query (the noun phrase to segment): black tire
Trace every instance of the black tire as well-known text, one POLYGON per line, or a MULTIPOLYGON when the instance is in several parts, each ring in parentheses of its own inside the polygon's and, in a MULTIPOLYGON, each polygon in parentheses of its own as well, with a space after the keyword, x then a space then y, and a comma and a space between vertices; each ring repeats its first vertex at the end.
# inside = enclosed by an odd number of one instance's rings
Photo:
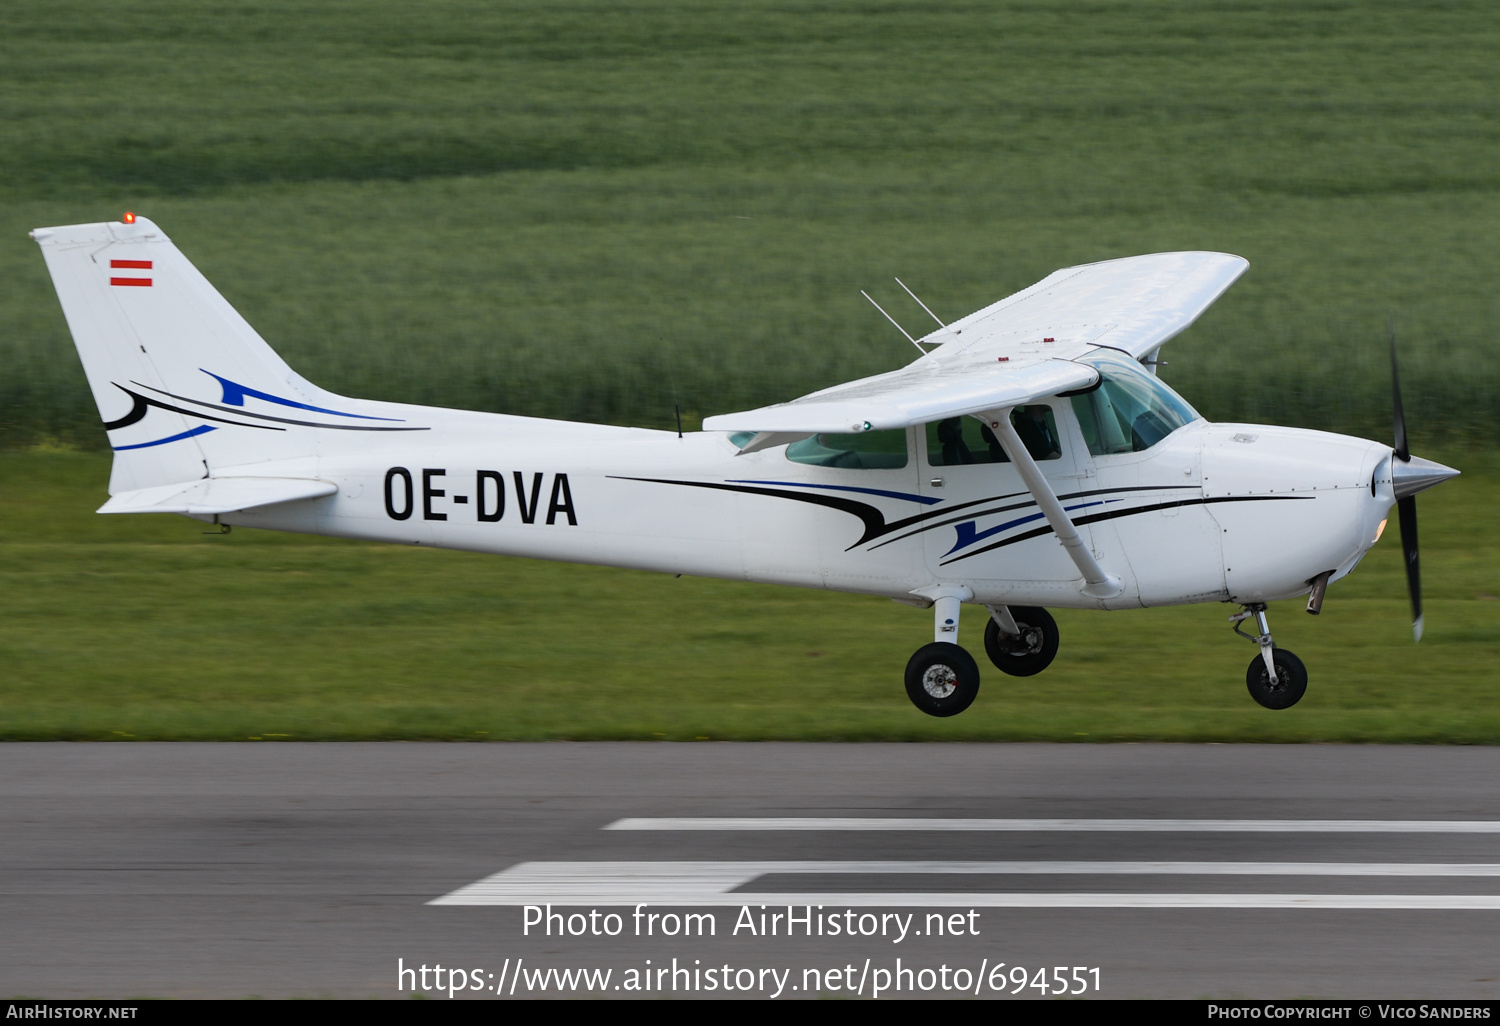
POLYGON ((1050 665, 1058 651, 1060 638, 1055 620, 1045 609, 1038 607, 1010 607, 1010 612, 1021 633, 1017 636, 1004 634, 992 617, 987 620, 984 639, 986 654, 997 668, 1012 676, 1030 676, 1040 673, 1050 665))
POLYGON ((933 716, 944 717, 955 715, 967 709, 977 696, 980 680, 977 664, 971 655, 961 647, 947 642, 934 642, 918 650, 909 661, 905 675, 906 690, 912 702, 923 712, 933 716))
POLYGON ((1273 661, 1276 667, 1278 680, 1274 688, 1270 683, 1270 677, 1262 657, 1258 654, 1247 669, 1247 687, 1253 699, 1265 708, 1276 710, 1286 709, 1296 704, 1304 696, 1307 685, 1307 671, 1301 660, 1291 652, 1277 648, 1273 650, 1273 661))

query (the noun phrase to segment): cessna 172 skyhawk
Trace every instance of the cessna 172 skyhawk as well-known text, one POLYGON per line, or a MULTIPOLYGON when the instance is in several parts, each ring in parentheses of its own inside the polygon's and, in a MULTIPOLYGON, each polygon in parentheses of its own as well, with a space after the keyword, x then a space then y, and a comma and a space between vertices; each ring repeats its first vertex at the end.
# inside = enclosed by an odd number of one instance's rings
POLYGON ((1154 375, 1158 349, 1190 325, 1248 266, 1242 257, 1210 252, 1160 253, 1072 267, 955 322, 917 341, 922 355, 905 367, 768 407, 706 418, 699 434, 633 429, 351 399, 322 390, 293 372, 151 221, 126 215, 123 221, 37 229, 31 235, 41 246, 115 454, 105 513, 171 512, 220 523, 876 594, 935 611, 935 642, 916 651, 906 670, 907 693, 924 713, 952 716, 972 703, 980 683, 976 661, 957 644, 961 604, 985 606, 985 652, 1001 671, 1024 677, 1044 670, 1058 650, 1057 624, 1042 606, 1108 609, 1215 601, 1241 604, 1233 629, 1260 645, 1246 677, 1251 695, 1270 709, 1292 706, 1307 687, 1303 663, 1273 643, 1265 603, 1309 593, 1308 612, 1319 612, 1328 584, 1349 573, 1380 536, 1391 505, 1398 504, 1418 638, 1421 626, 1414 494, 1458 472, 1408 454, 1397 392, 1396 446, 1316 431, 1206 421, 1154 375))

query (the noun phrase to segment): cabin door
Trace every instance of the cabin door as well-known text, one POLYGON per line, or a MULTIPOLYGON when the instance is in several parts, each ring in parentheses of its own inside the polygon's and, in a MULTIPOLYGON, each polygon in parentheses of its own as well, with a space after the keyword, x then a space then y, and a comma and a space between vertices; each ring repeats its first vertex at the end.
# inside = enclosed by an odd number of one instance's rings
MULTIPOLYGON (((917 445, 922 495, 938 500, 921 532, 928 569, 946 579, 1028 582, 1072 582, 1080 576, 995 437, 979 419, 963 416, 929 424, 919 431, 917 445)), ((1011 421, 1049 483, 1070 511, 1091 500, 1078 494, 1088 490, 1092 466, 1067 403, 1055 400, 1016 408, 1011 421)), ((1087 542, 1090 536, 1087 526, 1078 528, 1087 542)))

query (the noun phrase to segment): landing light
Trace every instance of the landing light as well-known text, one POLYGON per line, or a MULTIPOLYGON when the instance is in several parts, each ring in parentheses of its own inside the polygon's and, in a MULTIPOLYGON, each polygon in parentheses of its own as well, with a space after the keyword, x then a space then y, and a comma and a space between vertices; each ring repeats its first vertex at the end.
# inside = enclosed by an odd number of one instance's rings
POLYGON ((1387 519, 1383 519, 1379 524, 1375 533, 1374 539, 1372 541, 1372 545, 1379 541, 1387 525, 1388 521, 1387 519))

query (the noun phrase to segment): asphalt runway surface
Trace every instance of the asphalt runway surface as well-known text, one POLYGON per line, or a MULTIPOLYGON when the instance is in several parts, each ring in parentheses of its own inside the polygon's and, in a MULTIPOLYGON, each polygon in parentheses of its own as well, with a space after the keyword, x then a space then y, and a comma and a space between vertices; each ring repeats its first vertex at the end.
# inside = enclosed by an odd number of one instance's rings
POLYGON ((511 998, 550 996, 743 997, 880 996, 1280 998, 1305 997, 1467 999, 1500 997, 1500 749, 1336 746, 863 744, 155 744, 129 743, 0 745, 0 997, 410 997, 511 998))

